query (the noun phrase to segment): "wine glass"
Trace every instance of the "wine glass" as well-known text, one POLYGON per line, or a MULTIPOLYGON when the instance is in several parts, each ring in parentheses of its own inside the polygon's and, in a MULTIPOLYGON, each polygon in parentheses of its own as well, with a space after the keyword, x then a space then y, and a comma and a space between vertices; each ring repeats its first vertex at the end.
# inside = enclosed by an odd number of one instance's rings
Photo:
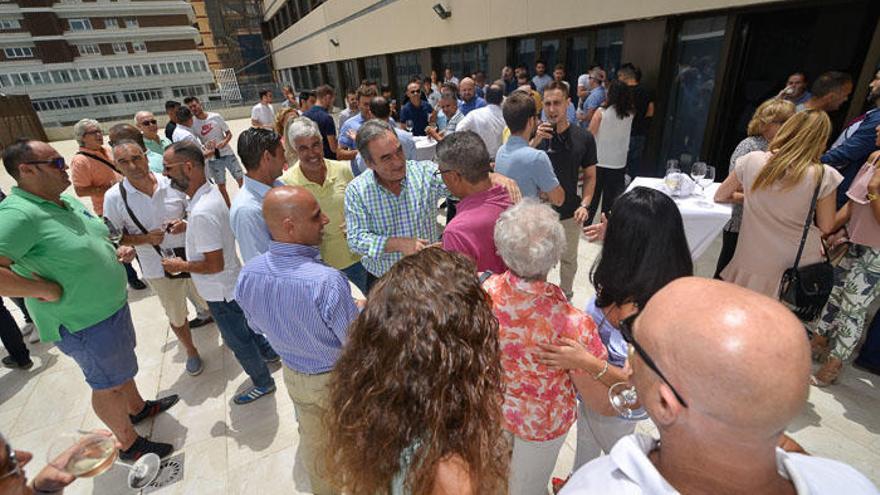
POLYGON ((618 412, 620 416, 627 420, 636 421, 648 418, 648 415, 644 408, 639 407, 638 396, 637 392, 634 386, 627 382, 619 382, 612 385, 608 391, 609 400, 614 409, 618 412))
MULTIPOLYGON (((172 248, 160 247, 160 252, 163 259, 167 259, 174 258, 178 257, 172 248)), ((171 275, 177 275, 181 272, 171 272, 167 272, 171 275)))
POLYGON ((108 238, 112 244, 118 244, 121 240, 123 234, 122 230, 118 228, 107 218, 103 216, 103 222, 108 230, 108 238))
POLYGON ((408 132, 412 132, 413 130, 413 120, 406 120, 405 123, 406 128, 408 132))
POLYGON ((551 136, 549 139, 548 147, 546 151, 548 154, 557 152, 553 147, 553 143, 557 135, 556 132, 557 127, 557 123, 548 120, 547 122, 551 127, 551 136))
POLYGON ((147 453, 142 456, 134 463, 130 465, 118 461, 118 452, 115 438, 98 432, 80 431, 74 434, 63 434, 50 444, 47 456, 48 463, 58 469, 79 478, 99 476, 115 465, 121 466, 128 470, 128 484, 131 489, 140 489, 145 487, 156 479, 160 470, 160 458, 155 453, 147 453))
MULTIPOLYGON (((705 162, 700 162, 698 161, 693 164, 690 171, 690 177, 694 180, 695 184, 700 185, 701 180, 705 177, 706 173, 707 165, 705 162)), ((703 188, 701 187, 701 193, 703 188)))
POLYGON ((667 161, 666 170, 664 181, 666 187, 672 196, 676 196, 679 194, 680 178, 681 171, 679 168, 679 162, 675 159, 671 159, 667 161))
POLYGON ((710 201, 705 198, 705 188, 708 187, 714 183, 715 175, 715 168, 711 166, 705 166, 705 174, 696 183, 700 186, 702 199, 698 200, 698 205, 706 208, 710 208, 714 207, 714 202, 710 201))

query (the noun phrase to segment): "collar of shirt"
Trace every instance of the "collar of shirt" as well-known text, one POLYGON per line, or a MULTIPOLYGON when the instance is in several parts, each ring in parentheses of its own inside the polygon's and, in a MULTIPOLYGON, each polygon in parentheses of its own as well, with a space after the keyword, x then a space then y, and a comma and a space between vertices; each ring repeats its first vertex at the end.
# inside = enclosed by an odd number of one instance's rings
POLYGON ((269 251, 272 255, 288 257, 304 257, 316 261, 319 259, 319 247, 293 243, 286 243, 274 241, 270 241, 269 251))
MULTIPOLYGON (((63 208, 56 203, 56 202, 46 199, 24 190, 17 186, 13 186, 10 192, 9 196, 17 196, 36 204, 53 206, 57 208, 63 208)), ((58 196, 63 201, 69 210, 70 208, 67 199, 62 196, 58 196)))
POLYGON ((509 289, 527 293, 537 296, 542 296, 554 298, 561 302, 568 302, 562 291, 559 287, 548 282, 539 280, 533 280, 531 281, 523 279, 514 274, 512 271, 509 270, 501 275, 503 282, 509 289))
POLYGON ((391 191, 381 184, 379 182, 374 170, 368 168, 363 174, 369 174, 369 178, 370 182, 376 186, 379 190, 385 193, 393 196, 398 197, 402 196, 404 191, 406 190, 408 175, 410 171, 410 163, 408 160, 406 166, 407 171, 407 175, 405 175, 401 182, 401 191, 399 195, 394 195, 391 191))
POLYGON ((461 199, 457 208, 459 212, 472 208, 478 207, 490 197, 497 195, 505 189, 500 185, 492 185, 488 190, 473 194, 461 199))
POLYGON ((529 147, 528 142, 520 136, 515 135, 511 135, 508 139, 506 146, 509 151, 513 151, 525 147, 529 147))
POLYGON ((245 175, 244 179, 243 188, 259 199, 262 200, 272 187, 283 185, 280 181, 276 180, 272 186, 269 186, 245 175))
POLYGON ((191 212, 193 207, 198 201, 203 196, 207 194, 211 191, 212 187, 211 183, 206 181, 193 195, 190 200, 189 204, 187 208, 187 212, 191 212))
POLYGON ((332 185, 334 177, 332 176, 331 171, 325 160, 325 175, 324 182, 320 184, 309 179, 305 175, 302 171, 301 163, 298 160, 293 166, 289 168, 290 178, 295 184, 305 184, 303 183, 313 184, 322 188, 332 185))
POLYGON ((195 135, 195 133, 193 129, 192 128, 179 123, 178 123, 176 128, 179 129, 181 129, 191 134, 195 135))
POLYGON ((158 175, 152 172, 149 173, 154 176, 156 180, 156 188, 153 193, 153 195, 149 195, 143 192, 138 189, 131 183, 127 177, 123 179, 122 183, 122 187, 125 187, 129 193, 134 194, 141 194, 148 197, 152 197, 157 193, 166 188, 170 186, 170 182, 167 178, 158 175), (161 179, 167 179, 164 181, 161 179))

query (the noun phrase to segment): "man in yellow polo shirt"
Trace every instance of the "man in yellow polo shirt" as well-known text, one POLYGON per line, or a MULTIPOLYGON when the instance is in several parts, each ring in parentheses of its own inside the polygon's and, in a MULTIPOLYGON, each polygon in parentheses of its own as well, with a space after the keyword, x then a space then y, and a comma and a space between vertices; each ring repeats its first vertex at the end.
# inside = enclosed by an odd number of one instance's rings
POLYGON ((63 193, 71 184, 65 161, 56 150, 44 142, 20 139, 3 150, 4 167, 17 184, 0 206, 0 296, 26 297, 26 304, 44 342, 53 342, 78 364, 92 390, 92 405, 95 412, 122 444, 121 459, 132 461, 149 452, 165 457, 174 450, 172 445, 150 441, 138 435, 132 426, 169 408, 179 400, 176 394, 154 401, 144 401, 133 379, 138 369, 135 351, 135 334, 127 300, 125 271, 120 263, 120 255, 108 239, 109 233, 103 222, 74 197, 63 193))
POLYGON ((325 227, 320 249, 321 258, 329 265, 342 271, 354 285, 358 287, 365 296, 367 292, 367 273, 360 261, 360 256, 350 251, 345 237, 344 200, 345 188, 354 178, 348 163, 324 158, 323 153, 322 137, 318 125, 304 116, 294 120, 288 129, 286 138, 299 157, 299 161, 287 170, 281 177, 281 181, 288 185, 301 186, 310 191, 316 198, 322 211, 328 216, 329 224, 325 227))

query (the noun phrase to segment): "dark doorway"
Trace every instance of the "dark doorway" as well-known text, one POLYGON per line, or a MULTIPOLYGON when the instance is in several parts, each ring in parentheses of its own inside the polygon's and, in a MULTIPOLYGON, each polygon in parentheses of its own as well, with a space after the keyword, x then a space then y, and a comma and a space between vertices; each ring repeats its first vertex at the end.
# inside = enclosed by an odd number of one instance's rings
MULTIPOLYGON (((725 84, 717 116, 718 134, 709 148, 710 162, 716 166, 719 181, 727 175, 730 155, 738 143, 747 136, 745 130, 754 111, 760 103, 777 95, 791 73, 800 71, 806 74, 809 85, 816 76, 828 70, 837 70, 849 73, 857 81, 880 10, 880 2, 865 0, 825 2, 790 8, 764 9, 740 14, 730 59, 731 71, 725 84)), ((841 128, 849 105, 854 104, 860 107, 863 102, 848 102, 830 116, 834 125, 832 136, 836 136, 841 128)))

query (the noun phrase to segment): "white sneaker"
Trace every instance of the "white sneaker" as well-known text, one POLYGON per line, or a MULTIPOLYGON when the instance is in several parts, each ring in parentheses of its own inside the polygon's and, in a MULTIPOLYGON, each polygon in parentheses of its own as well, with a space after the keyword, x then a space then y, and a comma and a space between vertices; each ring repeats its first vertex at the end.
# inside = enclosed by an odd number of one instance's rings
POLYGON ((40 342, 40 335, 38 330, 34 327, 33 331, 30 334, 27 339, 29 343, 36 343, 40 342))
POLYGON ((21 335, 26 336, 30 334, 35 330, 35 325, 31 322, 27 322, 21 329, 21 335))

